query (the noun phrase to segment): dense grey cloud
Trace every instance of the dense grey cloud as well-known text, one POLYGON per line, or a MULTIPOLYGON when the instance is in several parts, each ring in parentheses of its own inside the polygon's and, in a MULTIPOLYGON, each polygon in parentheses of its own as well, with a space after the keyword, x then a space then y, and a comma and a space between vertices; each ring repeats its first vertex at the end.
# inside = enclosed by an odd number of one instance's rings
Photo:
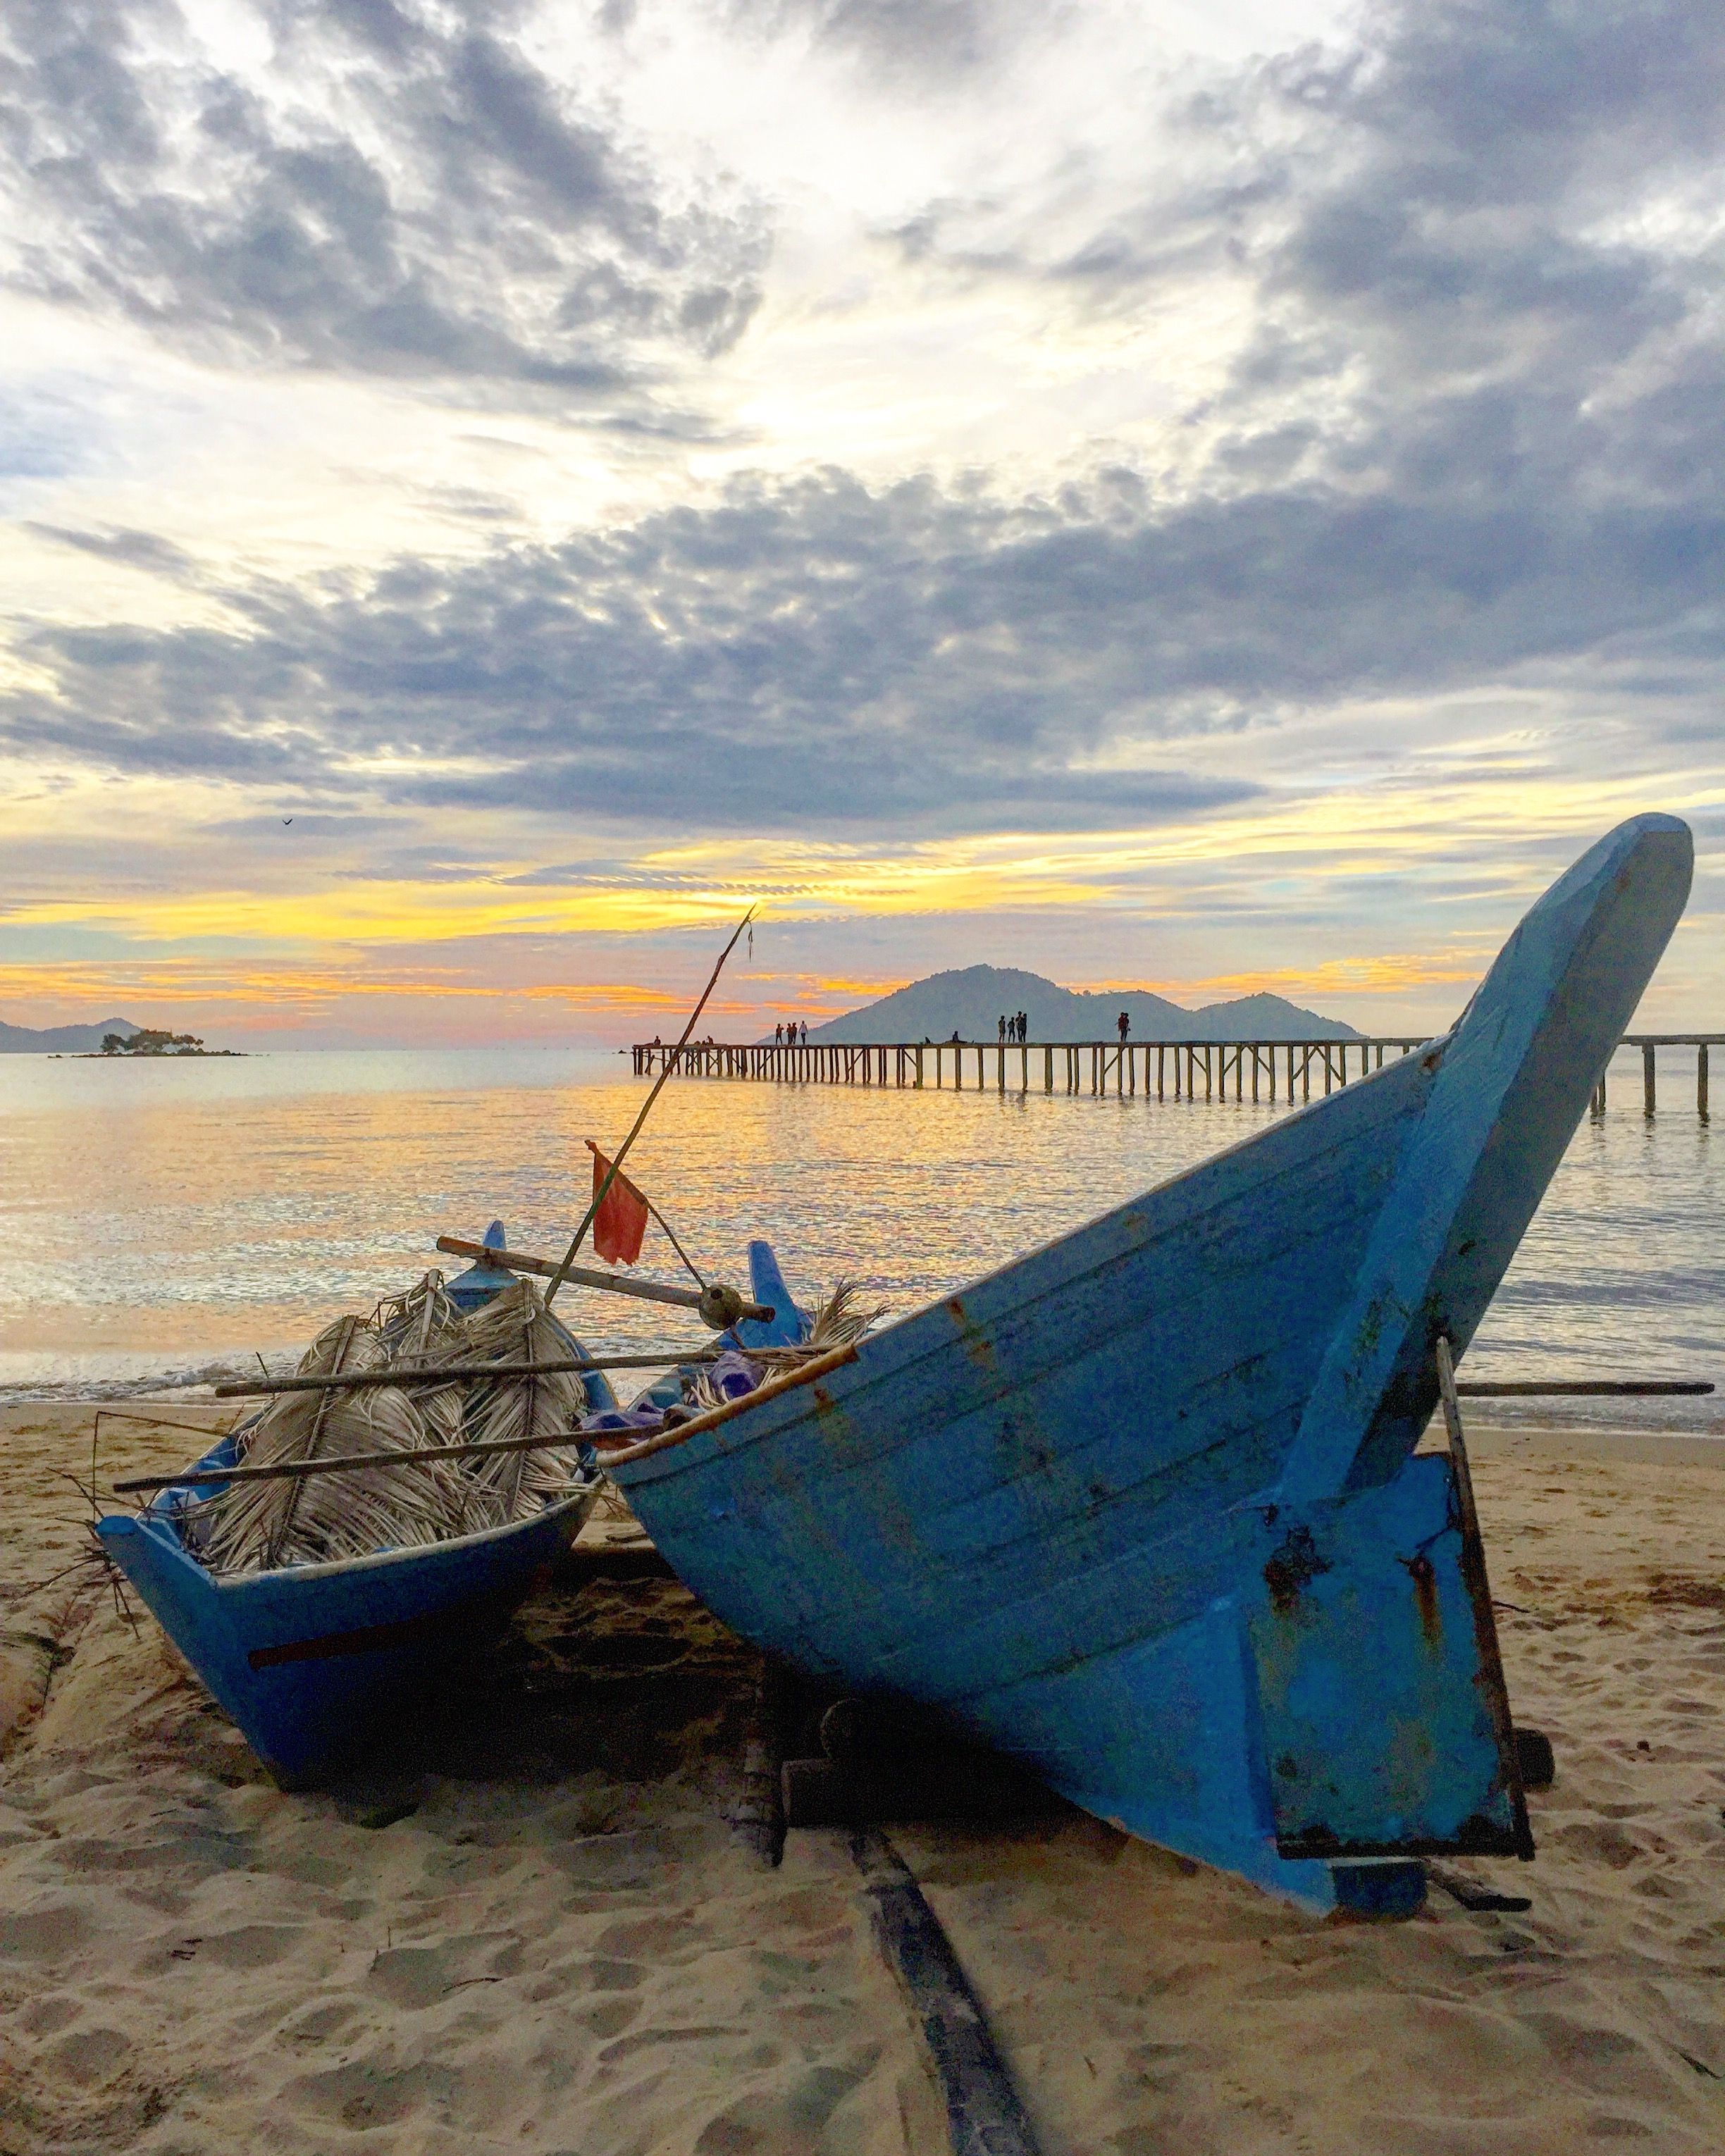
POLYGON ((1717 474, 1722 268, 1720 157, 1725 148, 1725 13, 1679 0, 1625 0, 1594 8, 1551 0, 1424 0, 1368 9, 1356 45, 1306 51, 1213 79, 1162 120, 1174 131, 1137 197, 1120 199, 1081 238, 1037 200, 932 203, 891 234, 908 259, 965 276, 1034 281, 1098 311, 1142 312, 1171 282, 1214 275, 1246 284, 1258 326, 1224 393, 1192 418, 1227 429, 1212 478, 1250 486, 1299 474, 1409 495, 1470 485, 1489 493, 1542 485, 1584 457, 1603 485, 1635 490, 1688 486, 1695 448, 1717 474))
POLYGON ((6 723, 14 742, 129 769, 191 771, 319 789, 353 785, 355 766, 383 755, 406 766, 372 788, 399 799, 603 809, 646 819, 781 827, 819 818, 927 829, 1014 819, 1036 825, 1153 820, 1246 791, 1168 768, 1135 776, 1075 769, 1106 742, 1159 671, 1116 632, 1086 652, 1134 578, 1103 534, 1055 511, 950 499, 925 482, 874 494, 838 474, 773 489, 742 486, 711 511, 679 511, 557 547, 512 547, 454 570, 406 563, 353 590, 322 597, 275 587, 231 595, 245 625, 236 631, 44 630, 28 650, 60 680, 60 696, 15 699, 6 723))
POLYGON ((1309 55, 1281 64, 1194 108, 1194 126, 1276 141, 1202 202, 1209 231, 1251 270, 1258 287, 1260 330, 1215 414, 1241 426, 1232 451, 1246 459, 1255 445, 1353 486, 1373 485, 1401 500, 1471 489, 1479 500, 1538 499, 1552 485, 1574 488, 1582 466, 1601 497, 1704 495, 1696 453, 1715 480, 1720 468, 1720 151, 1725 147, 1725 15, 1676 0, 1624 0, 1599 9, 1534 0, 1441 0, 1374 13, 1367 44, 1340 62, 1309 55))
POLYGON ((1155 508, 1106 480, 1055 501, 1011 504, 914 482, 875 493, 839 474, 778 486, 742 486, 710 511, 680 510, 553 547, 511 546, 460 567, 402 563, 373 581, 322 596, 279 588, 231 593, 244 624, 234 630, 46 629, 27 649, 60 693, 13 698, 5 726, 15 744, 131 769, 187 771, 420 802, 600 809, 647 820, 763 829, 851 824, 883 830, 1139 826, 1245 792, 1189 774, 1200 739, 1258 711, 1450 687, 1603 659, 1688 676, 1717 669, 1725 628, 1725 511, 1633 506, 1599 511, 1570 492, 1541 504, 1394 502, 1315 485, 1155 508))
POLYGON ((737 338, 756 306, 764 239, 752 218, 707 204, 668 203, 655 175, 604 120, 542 72, 510 34, 513 7, 405 0, 275 0, 273 61, 259 74, 219 64, 194 42, 171 0, 13 0, 0 18, 0 187, 9 200, 10 282, 33 294, 118 312, 206 352, 464 385, 470 395, 533 394, 557 403, 616 393, 662 349, 711 355, 737 338))

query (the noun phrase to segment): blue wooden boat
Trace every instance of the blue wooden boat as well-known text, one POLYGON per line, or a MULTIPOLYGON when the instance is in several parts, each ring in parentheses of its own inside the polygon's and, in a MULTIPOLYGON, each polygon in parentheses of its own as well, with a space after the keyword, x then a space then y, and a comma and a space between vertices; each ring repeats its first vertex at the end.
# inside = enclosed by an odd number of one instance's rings
MULTIPOLYGON (((162 1491, 141 1513, 108 1515, 96 1524, 101 1545, 266 1766, 284 1786, 304 1785, 367 1750, 425 1698, 453 1655, 485 1640, 530 1592, 544 1582, 589 1513, 601 1484, 597 1476, 534 1517, 434 1544, 381 1551, 357 1558, 228 1576, 215 1576, 189 1552, 181 1531, 187 1504, 216 1493, 213 1482, 162 1491)), ((457 1306, 471 1310, 511 1282, 511 1273, 478 1264, 448 1285, 457 1306)), ((225 1437, 196 1464, 211 1469, 235 1464, 234 1435, 225 1437)), ((583 1378, 590 1408, 615 1404, 602 1373, 583 1378)), ((506 1247, 501 1224, 495 1222, 484 1240, 493 1248, 506 1247)), ((566 1333, 571 1356, 584 1351, 566 1333)))
POLYGON ((1455 1460, 1414 1451, 1436 1404, 1435 1342, 1465 1351, 1685 904, 1693 850, 1681 822, 1645 815, 1596 844, 1528 913, 1449 1034, 864 1342, 855 1364, 614 1472, 654 1541, 686 1582, 735 1630, 809 1673, 922 1702, 1030 1764, 1070 1799, 1134 1833, 1321 1907, 1405 1908, 1424 1890, 1418 1858, 1445 1851, 1529 1856, 1532 1850, 1477 1532, 1455 1460))

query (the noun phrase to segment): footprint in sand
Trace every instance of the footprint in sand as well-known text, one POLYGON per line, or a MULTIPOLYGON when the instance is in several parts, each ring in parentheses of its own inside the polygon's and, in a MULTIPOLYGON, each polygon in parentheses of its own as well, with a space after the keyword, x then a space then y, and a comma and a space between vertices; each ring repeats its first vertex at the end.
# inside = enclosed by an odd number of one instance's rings
POLYGON ((48 2054, 56 2071, 84 2087, 110 2079, 132 2052, 132 2043, 119 2029, 100 2026, 75 2031, 62 2039, 48 2054))

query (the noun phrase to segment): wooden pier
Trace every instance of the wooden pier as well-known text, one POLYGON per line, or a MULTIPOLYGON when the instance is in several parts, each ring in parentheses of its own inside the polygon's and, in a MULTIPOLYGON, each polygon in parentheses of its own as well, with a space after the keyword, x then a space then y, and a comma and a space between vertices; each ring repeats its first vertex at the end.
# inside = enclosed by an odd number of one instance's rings
MULTIPOLYGON (((632 1050, 636 1075, 655 1075, 666 1070, 692 1078, 916 1090, 937 1089, 1080 1094, 1163 1100, 1216 1100, 1291 1104, 1330 1093, 1428 1044, 1425 1039, 1384 1036, 1346 1040, 990 1042, 932 1042, 883 1044, 691 1042, 680 1049, 655 1042, 636 1044, 632 1050)), ((1644 1114, 1656 1114, 1657 1049, 1692 1048, 1697 1051, 1697 1108, 1702 1121, 1708 1120, 1708 1050, 1725 1043, 1725 1034, 1625 1036, 1620 1046, 1642 1053, 1644 1114)), ((1607 1086, 1603 1077, 1593 1095, 1593 1113, 1605 1112, 1607 1086)))

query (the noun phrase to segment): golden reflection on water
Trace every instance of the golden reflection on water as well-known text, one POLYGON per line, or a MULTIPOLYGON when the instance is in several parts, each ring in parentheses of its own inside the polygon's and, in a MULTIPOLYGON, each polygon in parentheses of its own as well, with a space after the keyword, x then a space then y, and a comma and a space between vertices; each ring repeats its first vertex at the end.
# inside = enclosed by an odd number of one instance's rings
MULTIPOLYGON (((338 1312, 368 1306, 434 1261, 439 1232, 476 1236, 501 1215, 516 1247, 559 1255, 589 1191, 586 1137, 615 1144, 644 1091, 624 1059, 594 1054, 506 1050, 301 1055, 151 1066, 0 1057, 0 1377, 13 1381, 127 1375, 297 1348, 338 1312)), ((747 1240, 769 1235, 804 1300, 848 1274, 902 1313, 1247 1135, 1283 1111, 1246 1104, 1073 1099, 1062 1093, 845 1089, 673 1081, 630 1163, 704 1271, 741 1281, 747 1240)), ((1710 1137, 1674 1078, 1673 1107, 1651 1129, 1625 1106, 1580 1131, 1470 1360, 1475 1373, 1584 1374, 1653 1367, 1719 1378, 1725 1214, 1710 1137)), ((694 1338, 699 1327, 661 1308, 568 1291, 570 1318, 593 1345, 649 1348, 694 1338)), ((676 1260, 654 1229, 643 1262, 671 1277, 676 1260)))

